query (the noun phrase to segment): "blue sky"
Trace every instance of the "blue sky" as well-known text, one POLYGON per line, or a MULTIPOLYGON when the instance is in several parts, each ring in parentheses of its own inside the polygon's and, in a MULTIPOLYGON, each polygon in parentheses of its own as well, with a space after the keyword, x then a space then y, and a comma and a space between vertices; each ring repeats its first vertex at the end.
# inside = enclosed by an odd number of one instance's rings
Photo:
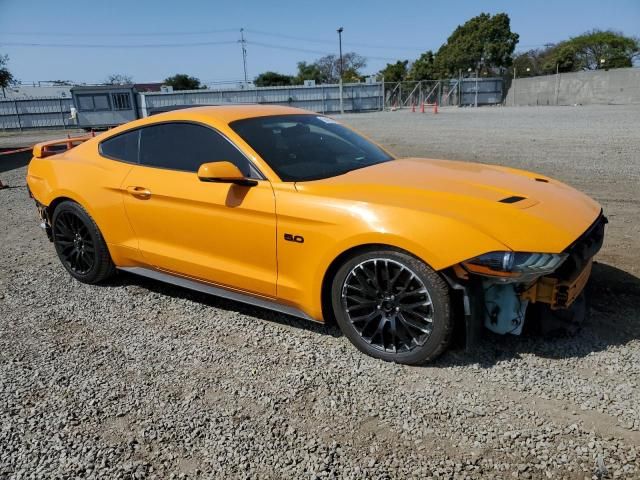
POLYGON ((243 77, 241 49, 238 43, 240 27, 246 28, 248 74, 250 79, 265 69, 294 74, 297 60, 312 61, 326 53, 337 53, 337 27, 344 26, 343 51, 356 51, 368 58, 366 73, 374 73, 394 59, 413 59, 427 49, 436 50, 459 24, 482 12, 506 12, 511 16, 512 30, 520 34, 519 51, 558 41, 594 28, 617 30, 632 36, 640 36, 640 0, 488 1, 457 0, 452 2, 369 0, 365 1, 301 0, 290 2, 272 0, 204 1, 196 0, 177 2, 137 0, 68 1, 0 0, 0 53, 10 55, 10 69, 21 81, 67 79, 79 82, 101 82, 111 73, 130 74, 136 82, 159 81, 175 73, 187 73, 198 77, 205 82, 239 80, 243 77), (139 47, 160 44, 165 46, 139 47))

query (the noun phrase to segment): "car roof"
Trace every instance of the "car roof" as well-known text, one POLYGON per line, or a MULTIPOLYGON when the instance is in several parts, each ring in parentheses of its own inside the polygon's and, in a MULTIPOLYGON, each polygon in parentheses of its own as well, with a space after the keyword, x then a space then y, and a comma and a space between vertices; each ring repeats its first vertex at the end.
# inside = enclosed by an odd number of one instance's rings
POLYGON ((125 123, 107 131, 97 137, 99 143, 111 137, 133 129, 164 122, 178 121, 197 122, 215 125, 227 125, 233 121, 251 118, 279 115, 317 115, 317 113, 306 110, 285 106, 275 105, 244 104, 233 104, 235 105, 206 106, 183 108, 160 113, 125 123))
POLYGON ((244 104, 237 104, 235 105, 205 106, 179 109, 154 115, 148 118, 156 121, 179 120, 197 120, 212 119, 228 123, 238 120, 264 116, 299 114, 315 114, 306 110, 286 106, 274 105, 244 104))

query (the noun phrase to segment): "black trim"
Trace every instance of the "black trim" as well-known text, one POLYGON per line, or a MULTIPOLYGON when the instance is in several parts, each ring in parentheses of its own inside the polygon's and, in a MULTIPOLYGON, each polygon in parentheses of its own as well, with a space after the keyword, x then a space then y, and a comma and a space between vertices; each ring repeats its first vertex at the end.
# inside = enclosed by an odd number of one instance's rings
POLYGON ((453 271, 438 271, 448 284, 450 288, 461 293, 461 297, 464 317, 464 327, 465 349, 468 353, 473 352, 478 346, 483 335, 484 317, 484 293, 480 279, 472 277, 464 281, 459 281, 453 271))
POLYGON ((504 198, 498 201, 501 203, 510 204, 518 202, 522 200, 526 199, 526 197, 518 196, 512 196, 504 198))
POLYGON ((600 214, 584 233, 562 252, 568 254, 569 256, 556 272, 551 275, 560 279, 569 280, 573 278, 583 270, 589 260, 595 256, 601 248, 604 240, 605 226, 608 222, 601 209, 600 214))

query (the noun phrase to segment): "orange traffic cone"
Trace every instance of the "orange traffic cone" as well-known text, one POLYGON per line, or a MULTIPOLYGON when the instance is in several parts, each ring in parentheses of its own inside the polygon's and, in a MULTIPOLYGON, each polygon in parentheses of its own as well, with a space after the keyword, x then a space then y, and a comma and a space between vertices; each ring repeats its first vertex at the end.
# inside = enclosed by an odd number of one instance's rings
POLYGON ((434 114, 437 114, 438 112, 438 105, 437 100, 434 105, 434 114))

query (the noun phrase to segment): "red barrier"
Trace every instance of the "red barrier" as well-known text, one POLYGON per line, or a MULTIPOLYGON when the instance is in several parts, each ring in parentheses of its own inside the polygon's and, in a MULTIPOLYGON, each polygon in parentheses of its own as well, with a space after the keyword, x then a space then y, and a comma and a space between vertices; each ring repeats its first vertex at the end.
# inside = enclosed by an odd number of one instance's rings
POLYGON ((425 103, 424 101, 421 105, 421 113, 425 113, 425 107, 433 107, 433 113, 436 114, 438 113, 438 104, 437 102, 430 104, 432 103, 425 103))
POLYGON ((33 146, 29 147, 25 147, 18 149, 11 150, 2 152, 0 152, 0 156, 4 155, 8 155, 16 153, 19 153, 32 150, 33 148, 33 146))

